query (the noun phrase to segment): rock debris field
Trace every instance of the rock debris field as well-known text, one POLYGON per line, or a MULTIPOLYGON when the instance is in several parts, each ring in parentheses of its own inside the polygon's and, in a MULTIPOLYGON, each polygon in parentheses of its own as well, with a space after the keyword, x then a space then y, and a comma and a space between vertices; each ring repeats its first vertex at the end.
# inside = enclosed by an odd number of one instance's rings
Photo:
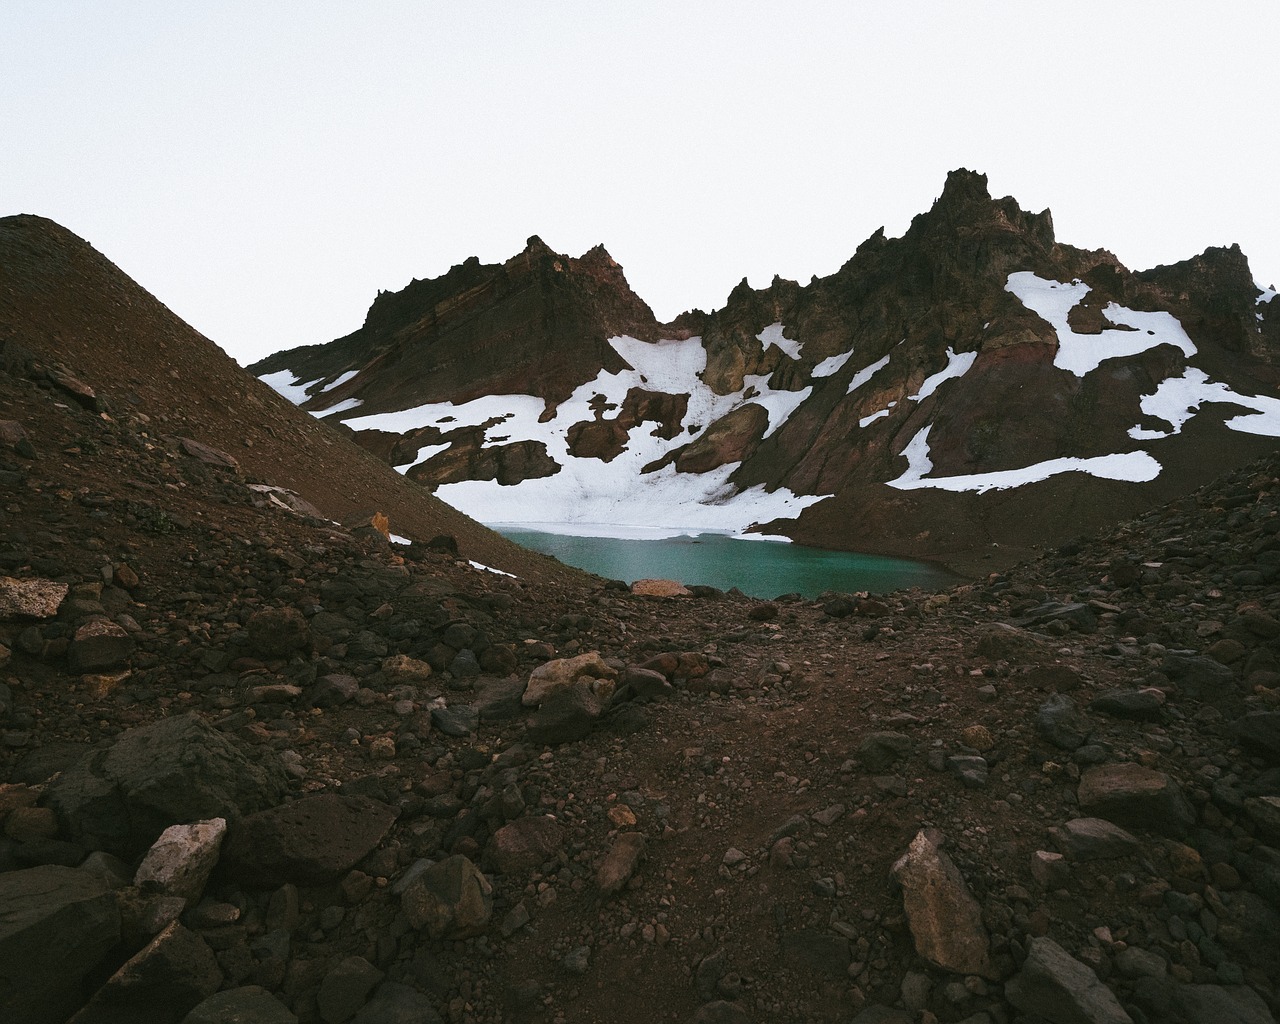
POLYGON ((1140 520, 950 591, 756 600, 702 588, 680 598, 633 595, 622 584, 568 573, 540 582, 476 570, 445 538, 390 545, 374 517, 338 526, 280 492, 253 490, 230 456, 162 431, 51 366, 8 350, 0 385, 0 1019, 29 1022, 349 1022, 959 1022, 1273 1022, 1280 992, 1280 459, 1257 463, 1140 520))

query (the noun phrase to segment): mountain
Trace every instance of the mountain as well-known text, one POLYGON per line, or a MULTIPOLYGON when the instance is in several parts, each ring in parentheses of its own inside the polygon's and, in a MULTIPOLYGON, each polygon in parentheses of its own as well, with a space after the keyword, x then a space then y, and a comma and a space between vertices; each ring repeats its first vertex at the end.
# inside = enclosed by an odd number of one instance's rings
POLYGON ((1127 523, 949 591, 756 600, 707 588, 669 599, 640 593, 509 549, 251 378, 79 238, 38 217, 0 220, 0 1020, 39 1024, 110 1022, 599 1022, 1030 1021, 1275 1023, 1280 982, 1280 452, 1127 523), (388 543, 366 525, 371 507, 415 528, 456 528, 462 555, 388 543), (278 481, 295 479, 320 509, 307 510, 278 481), (521 578, 469 564, 487 557, 521 578))
POLYGON ((993 553, 1005 561, 1037 545, 1059 542, 1183 493, 1269 450, 1280 433, 1280 404, 1272 395, 1280 378, 1280 308, 1255 283, 1238 247, 1217 248, 1173 266, 1132 273, 1109 253, 1057 243, 1050 214, 1024 212, 1012 198, 992 199, 983 174, 960 170, 950 173, 940 198, 897 239, 877 232, 835 273, 803 285, 777 278, 764 290, 741 283, 718 311, 693 311, 660 326, 601 247, 574 261, 533 238, 524 252, 499 266, 468 261, 442 277, 377 297, 361 330, 331 343, 276 353, 249 369, 316 416, 351 429, 357 441, 451 503, 486 522, 576 522, 759 530, 822 546, 947 559, 974 568, 993 553))
POLYGON ((54 372, 86 389, 93 409, 140 424, 153 438, 184 436, 230 454, 249 479, 294 491, 331 520, 351 522, 379 511, 389 518, 392 533, 425 542, 443 534, 452 535, 467 558, 530 578, 562 578, 568 570, 512 544, 427 493, 258 383, 213 343, 188 326, 85 241, 48 219, 26 215, 0 218, 0 264, 4 273, 0 297, 0 340, 10 352, 22 351, 63 370, 54 372))

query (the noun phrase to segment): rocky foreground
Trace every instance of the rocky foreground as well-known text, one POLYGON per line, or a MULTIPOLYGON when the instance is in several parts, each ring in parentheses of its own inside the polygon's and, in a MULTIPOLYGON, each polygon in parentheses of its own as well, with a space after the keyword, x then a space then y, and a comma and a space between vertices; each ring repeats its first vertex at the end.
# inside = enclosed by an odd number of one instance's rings
POLYGON ((343 527, 312 514, 286 492, 251 488, 230 457, 84 395, 56 368, 11 355, 0 376, 0 1018, 17 1021, 354 1022, 655 1021, 1269 1022, 1280 1001, 1280 458, 1253 466, 1108 536, 1072 543, 1042 560, 943 594, 841 595, 760 602, 704 589, 676 598, 640 596, 609 580, 533 582, 485 571, 454 555, 449 541, 389 545, 373 521, 343 527))

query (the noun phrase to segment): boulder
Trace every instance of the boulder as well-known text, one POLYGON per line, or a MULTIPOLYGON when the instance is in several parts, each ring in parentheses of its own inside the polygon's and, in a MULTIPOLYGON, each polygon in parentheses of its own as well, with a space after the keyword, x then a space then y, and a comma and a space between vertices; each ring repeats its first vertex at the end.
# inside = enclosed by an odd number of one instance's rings
POLYGON ((222 817, 186 825, 174 825, 165 830, 145 856, 134 877, 134 883, 140 890, 159 892, 193 902, 199 899, 210 874, 217 863, 227 824, 222 817))
POLYGON ((1114 995, 1088 966, 1068 954, 1060 945, 1045 936, 1030 939, 1027 958, 1020 971, 1005 985, 1005 995, 1011 1003, 1024 1013, 1038 1015, 1051 1024, 1133 1024, 1132 1019, 1122 1008, 1114 995))
POLYGON ((72 867, 44 866, 0 873, 0 1020, 37 1024, 62 1024, 81 1002, 80 981, 95 968, 120 939, 121 919, 113 891, 100 878, 72 867))
POLYGON ((105 620, 93 620, 78 628, 68 648, 68 662, 72 672, 83 673, 101 672, 124 665, 134 652, 135 643, 128 633, 116 623, 105 620))
POLYGON ((287 606, 275 608, 264 608, 253 613, 245 625, 250 649, 256 656, 269 659, 284 658, 310 649, 311 643, 310 627, 305 617, 295 608, 287 606))
POLYGON ((331 882, 345 874, 378 845, 396 820, 396 810, 379 800, 358 796, 342 796, 328 793, 310 796, 247 816, 230 828, 221 859, 230 877, 252 888, 272 888, 287 883, 315 885, 331 882))
POLYGON ((454 855, 422 872, 401 894, 401 906, 411 927, 426 932, 431 939, 449 938, 458 939, 478 935, 483 931, 493 912, 492 886, 480 870, 466 856, 454 855))
POLYGON ((1184 695, 1200 699, 1211 699, 1231 694, 1236 690, 1235 672, 1229 667, 1210 657, 1179 651, 1169 651, 1164 656, 1161 669, 1177 686, 1184 695))
POLYGON ((519 818, 501 827, 491 837, 486 852, 486 859, 500 874, 508 875, 534 870, 561 850, 565 842, 565 830, 556 820, 548 816, 528 816, 519 818))
POLYGON ((1141 851, 1141 845, 1137 838, 1125 830, 1107 820, 1098 818, 1076 818, 1059 827, 1050 829, 1049 834, 1055 845, 1064 856, 1073 861, 1088 861, 1135 855, 1141 851))
POLYGON ((194 712, 166 719, 122 734, 108 750, 91 752, 55 779, 46 792, 46 801, 57 813, 64 833, 82 846, 130 859, 149 848, 167 826, 221 817, 230 822, 279 802, 287 794, 287 775, 273 753, 249 750, 211 727, 194 712))
POLYGON ((898 760, 909 755, 913 748, 913 744, 910 738, 902 733, 883 731, 869 734, 862 740, 857 749, 858 759, 868 771, 883 772, 898 760))
POLYGON ((548 695, 527 723, 527 739, 534 744, 551 746, 582 739, 589 734, 602 714, 606 703, 612 694, 612 684, 601 680, 591 680, 583 678, 566 687, 561 688, 548 695))
POLYGON ((319 988, 317 1003, 321 1019, 326 1024, 342 1024, 355 1014, 366 1002, 370 993, 378 983, 383 980, 384 974, 361 956, 349 956, 327 972, 319 988))
POLYGON ((19 618, 48 619, 56 616, 59 607, 69 590, 68 585, 45 579, 19 579, 8 577, 0 577, 0 619, 19 618))
POLYGON ((384 981, 376 990, 373 997, 352 1019, 350 1024, 441 1024, 442 1020, 430 999, 422 993, 406 985, 384 981))
POLYGON ((1247 714, 1232 722, 1231 730, 1242 746, 1274 763, 1280 763, 1280 711, 1258 711, 1247 714))
POLYGON ((297 1024, 297 1017, 265 989, 255 984, 219 992, 203 1000, 182 1020, 182 1024, 297 1024))
POLYGON ((692 593, 687 587, 675 580, 659 579, 640 579, 633 582, 630 587, 630 592, 635 595, 662 598, 693 597, 692 593))
POLYGON ((1082 810, 1093 816, 1101 817, 1125 827, 1146 829, 1171 837, 1182 837, 1195 822, 1195 814, 1178 785, 1167 774, 1132 763, 1094 766, 1083 773, 1077 791, 1078 803, 1082 810))
POLYGON ((200 935, 173 921, 119 969, 68 1024, 118 1024, 125 1021, 145 1021, 149 1024, 178 1024, 198 1005, 219 990, 224 977, 214 952, 200 935))
POLYGON ((553 692, 571 687, 577 680, 613 680, 617 678, 617 672, 605 662, 599 652, 593 651, 572 658, 552 660, 537 667, 531 672, 522 701, 525 707, 537 707, 553 692))
POLYGON ((1091 730, 1090 724, 1078 710, 1074 700, 1066 694, 1056 693, 1041 705, 1037 712, 1035 722, 1038 733, 1046 740, 1058 748, 1069 751, 1077 749, 1084 744, 1091 730))
POLYGON ((981 910, 955 864, 922 830, 917 835, 901 858, 893 865, 892 874, 901 886, 905 911, 917 951, 923 958, 941 969, 961 974, 975 974, 990 978, 997 976, 989 957, 989 938, 982 921, 981 910))

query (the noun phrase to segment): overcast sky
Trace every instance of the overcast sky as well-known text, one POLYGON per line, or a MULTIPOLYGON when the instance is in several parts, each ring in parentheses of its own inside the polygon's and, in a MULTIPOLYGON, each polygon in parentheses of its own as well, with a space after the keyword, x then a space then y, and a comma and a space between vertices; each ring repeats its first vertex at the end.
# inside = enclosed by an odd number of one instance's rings
POLYGON ((896 236, 939 195, 947 170, 962 166, 986 172, 993 196, 1012 195, 1028 210, 1051 208, 1059 241, 1112 251, 1133 270, 1186 258, 1211 245, 1240 243, 1260 284, 1280 283, 1277 2, 1250 2, 857 2, 441 2, 3 0, 0 20, 0 214, 41 213, 81 235, 185 319, 244 363, 285 347, 328 341, 358 328, 375 293, 441 273, 471 255, 496 263, 517 253, 532 233, 573 257, 602 242, 663 321, 690 307, 717 308, 743 276, 761 288, 776 274, 802 281, 834 272, 878 226, 896 236))

